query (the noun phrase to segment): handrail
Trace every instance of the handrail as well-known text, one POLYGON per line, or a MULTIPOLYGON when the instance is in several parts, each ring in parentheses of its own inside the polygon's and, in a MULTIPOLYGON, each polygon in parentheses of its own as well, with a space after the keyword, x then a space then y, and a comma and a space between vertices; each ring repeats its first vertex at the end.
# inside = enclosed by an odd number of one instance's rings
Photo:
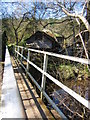
POLYGON ((25 48, 20 46, 15 46, 15 52, 17 55, 22 56, 20 57, 27 61, 27 64, 29 64, 33 66, 35 68, 40 72, 42 73, 42 82, 41 87, 32 76, 27 69, 27 68, 24 67, 22 63, 22 62, 21 60, 21 65, 23 66, 25 70, 32 80, 36 85, 39 89, 41 91, 42 95, 44 95, 51 105, 55 108, 58 113, 64 117, 64 115, 62 113, 50 98, 46 93, 45 90, 45 81, 46 77, 47 77, 57 85, 60 87, 69 94, 83 105, 89 109, 90 109, 90 102, 84 98, 82 97, 78 94, 69 88, 53 77, 46 72, 47 68, 47 66, 48 56, 52 56, 60 58, 69 60, 78 62, 84 64, 89 64, 90 66, 90 60, 88 59, 81 58, 75 57, 64 55, 54 53, 42 51, 38 50, 25 48), (29 58, 27 55, 27 59, 23 54, 23 50, 25 49, 27 49, 29 54, 30 51, 34 52, 44 54, 44 58, 43 69, 40 68, 28 59, 29 58), (19 50, 20 48, 22 51, 20 54, 19 50), (17 51, 16 48, 17 48, 18 48, 17 51))
POLYGON ((86 64, 90 65, 90 59, 81 58, 77 57, 69 56, 60 54, 49 52, 39 50, 26 48, 21 46, 14 46, 17 47, 29 50, 30 51, 44 54, 51 56, 60 58, 69 60, 77 62, 84 64, 86 64))
POLYGON ((24 118, 25 120, 26 116, 25 113, 21 99, 18 89, 16 81, 14 74, 13 67, 12 69, 12 64, 11 62, 9 53, 8 48, 6 48, 5 63, 4 69, 3 80, 2 90, 1 99, 1 105, 0 116, 1 120, 3 118, 24 118))

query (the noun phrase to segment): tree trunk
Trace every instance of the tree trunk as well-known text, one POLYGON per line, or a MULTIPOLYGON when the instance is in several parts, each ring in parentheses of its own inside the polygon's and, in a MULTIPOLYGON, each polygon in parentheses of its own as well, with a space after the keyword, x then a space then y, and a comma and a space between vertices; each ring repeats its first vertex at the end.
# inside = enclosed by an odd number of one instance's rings
POLYGON ((16 43, 17 46, 18 44, 18 36, 17 31, 15 31, 16 43))
POLYGON ((4 31, 2 35, 2 59, 4 62, 5 58, 6 45, 8 39, 6 33, 6 31, 4 31))
POLYGON ((86 17, 90 25, 90 0, 87 4, 87 13, 86 17))
MULTIPOLYGON (((90 50, 90 33, 88 32, 86 32, 85 35, 85 40, 87 41, 87 45, 89 56, 90 59, 90 52, 89 54, 90 50)), ((87 11, 86 18, 88 21, 90 25, 90 0, 87 4, 87 11)))

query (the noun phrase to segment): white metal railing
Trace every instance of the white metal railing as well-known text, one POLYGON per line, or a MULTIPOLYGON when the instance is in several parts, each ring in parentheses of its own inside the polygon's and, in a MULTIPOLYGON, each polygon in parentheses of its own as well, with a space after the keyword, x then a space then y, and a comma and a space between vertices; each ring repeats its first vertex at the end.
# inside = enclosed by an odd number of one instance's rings
POLYGON ((69 60, 81 63, 82 64, 90 65, 90 59, 87 59, 75 57, 64 55, 54 53, 42 51, 33 49, 29 49, 21 46, 15 46, 15 54, 17 55, 17 59, 19 55, 20 57, 21 55, 21 59, 20 60, 18 59, 20 61, 22 66, 25 70, 31 79, 35 84, 41 92, 41 99, 43 95, 45 96, 48 101, 56 110, 62 117, 63 118, 65 118, 64 114, 60 111, 60 110, 50 98, 45 91, 45 85, 46 77, 53 81, 56 85, 60 87, 74 98, 83 105, 89 109, 90 109, 90 102, 84 98, 82 97, 78 94, 72 90, 68 87, 63 84, 59 81, 46 72, 47 71, 48 61, 48 56, 52 56, 60 58, 69 60), (32 62, 30 60, 30 51, 38 53, 42 53, 44 56, 43 69, 42 69, 32 62), (42 73, 42 81, 41 86, 39 85, 29 72, 28 69, 29 71, 29 64, 33 66, 35 68, 40 72, 42 73), (27 59, 23 54, 24 49, 27 49, 28 50, 28 54, 27 59), (27 67, 26 69, 22 63, 22 58, 27 61, 27 67), (19 49, 21 49, 21 53, 20 54, 19 49), (16 49, 17 47, 17 51, 16 49))

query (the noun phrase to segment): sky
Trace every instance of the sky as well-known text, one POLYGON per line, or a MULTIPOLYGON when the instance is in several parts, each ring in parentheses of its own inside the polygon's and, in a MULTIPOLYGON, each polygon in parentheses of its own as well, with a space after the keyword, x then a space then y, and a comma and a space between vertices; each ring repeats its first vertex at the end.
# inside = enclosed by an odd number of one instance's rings
MULTIPOLYGON (((5 2, 37 2, 35 1, 39 2, 43 2, 43 0, 2 0, 0 1, 5 2)), ((44 0, 45 1, 54 1, 52 0, 44 0)))
MULTIPOLYGON (((0 0, 2 2, 18 2, 16 1, 23 2, 37 2, 35 1, 40 2, 44 2, 42 1, 48 2, 52 2, 56 0, 0 0)), ((82 2, 86 0, 84 0, 72 0, 71 1, 75 2, 73 1, 82 2)), ((57 0, 61 2, 64 0, 57 0)), ((66 0, 66 1, 70 1, 70 0, 66 0)))
MULTIPOLYGON (((22 12, 20 13, 24 13, 28 10, 32 7, 32 2, 37 2, 35 1, 39 2, 43 2, 44 1, 44 3, 48 1, 48 2, 51 1, 51 2, 54 1, 55 3, 55 0, 4 0, 0 0, 1 4, 0 2, 0 17, 1 19, 2 9, 6 8, 8 13, 11 14, 12 14, 13 11, 14 13, 15 9, 17 11, 22 12), (20 5, 19 6, 18 5, 17 3, 19 2, 24 3, 25 3, 25 5, 27 9, 27 10, 25 9, 20 5), (5 5, 4 6, 4 7, 1 6, 5 5), (18 6, 18 8, 18 10, 17 9, 17 7, 18 6), (28 1, 28 5, 27 3, 28 1), (16 3, 13 3, 14 2, 16 3), (13 5, 12 6, 12 4, 13 4, 13 5)), ((84 1, 85 0, 78 0, 76 1, 80 1, 79 4, 76 5, 75 7, 75 11, 76 13, 80 13, 81 9, 81 4, 80 3, 84 1)), ((50 14, 49 17, 52 17, 52 14, 50 14)), ((58 1, 62 1, 64 0, 60 0, 58 1)), ((74 1, 76 0, 71 0, 73 1, 74 1)), ((66 0, 69 1, 70 1, 70 0, 66 0)), ((47 17, 48 17, 48 16, 47 15, 47 17)))

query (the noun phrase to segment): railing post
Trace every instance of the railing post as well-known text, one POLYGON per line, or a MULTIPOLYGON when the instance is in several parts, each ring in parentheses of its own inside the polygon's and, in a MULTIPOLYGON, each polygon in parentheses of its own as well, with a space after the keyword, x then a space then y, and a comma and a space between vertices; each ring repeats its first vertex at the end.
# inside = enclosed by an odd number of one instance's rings
POLYGON ((44 54, 44 58, 43 69, 42 78, 41 89, 42 87, 41 95, 41 99, 43 99, 43 92, 45 89, 46 75, 45 77, 44 72, 48 71, 47 70, 48 59, 48 55, 44 54))
MULTIPOLYGON (((18 51, 19 53, 19 48, 18 46, 17 53, 18 51)), ((17 54, 17 59, 18 57, 18 53, 17 54)))
POLYGON ((30 60, 30 51, 28 50, 27 62, 27 69, 29 72, 29 64, 28 60, 30 60))
POLYGON ((15 58, 16 56, 16 45, 15 47, 15 58))
POLYGON ((13 51, 12 52, 14 56, 15 53, 15 46, 13 44, 13 51))
MULTIPOLYGON (((21 54, 22 56, 23 55, 23 53, 24 49, 22 47, 21 50, 21 54)), ((21 62, 22 62, 23 57, 21 56, 21 62)))

